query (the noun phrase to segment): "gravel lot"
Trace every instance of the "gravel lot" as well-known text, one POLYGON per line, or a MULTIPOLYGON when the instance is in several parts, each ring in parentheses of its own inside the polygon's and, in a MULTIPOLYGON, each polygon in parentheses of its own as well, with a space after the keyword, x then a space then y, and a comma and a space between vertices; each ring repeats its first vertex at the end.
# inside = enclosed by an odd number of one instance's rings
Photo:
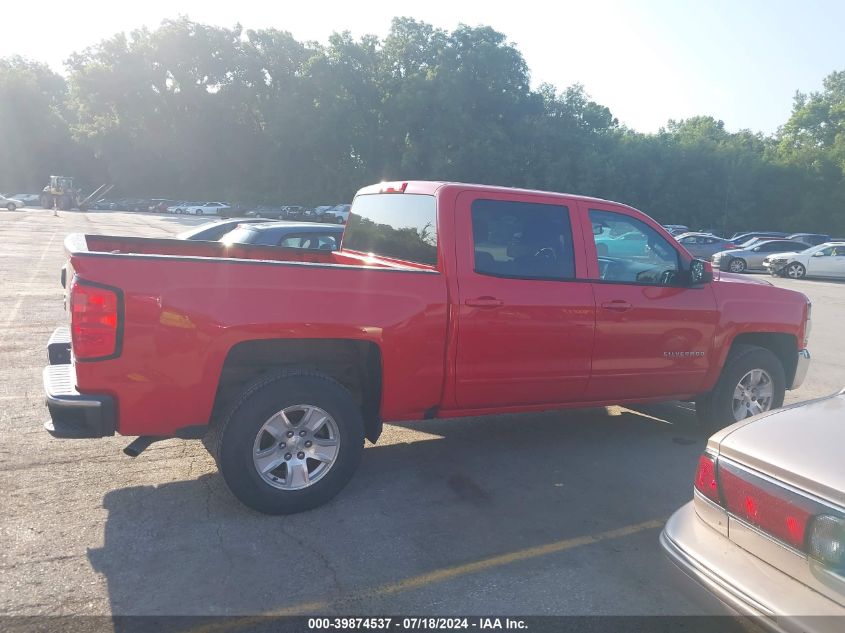
MULTIPOLYGON (((613 408, 388 426, 378 445, 368 447, 356 477, 334 502, 312 512, 288 517, 266 517, 245 509, 230 494, 200 442, 175 440, 156 443, 136 460, 121 454, 127 438, 54 441, 41 427, 47 415, 40 384, 47 337, 64 318, 59 280, 64 235, 72 231, 166 237, 201 219, 111 212, 72 213, 30 210, 0 214, 0 272, 0 539, 0 614, 259 614, 266 613, 413 614, 698 614, 668 582, 657 540, 660 522, 690 498, 694 463, 705 442, 687 408, 677 403, 630 409, 613 408)), ((777 279, 773 283, 805 291, 814 302, 813 363, 804 388, 788 394, 789 403, 824 395, 845 387, 845 357, 839 320, 845 312, 845 284, 777 279)))

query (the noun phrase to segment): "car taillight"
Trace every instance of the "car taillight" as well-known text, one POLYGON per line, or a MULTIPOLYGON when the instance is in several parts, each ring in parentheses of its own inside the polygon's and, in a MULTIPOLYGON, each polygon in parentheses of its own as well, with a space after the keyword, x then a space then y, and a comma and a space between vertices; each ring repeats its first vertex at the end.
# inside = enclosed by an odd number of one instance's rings
POLYGON ((845 569, 845 515, 825 504, 731 463, 706 453, 700 457, 695 477, 694 486, 697 491, 736 517, 775 538, 835 569, 845 569))
POLYGON ((695 489, 714 502, 720 503, 718 483, 716 479, 716 468, 714 459, 708 454, 705 453, 700 457, 695 477, 694 485, 695 489))
POLYGON ((92 285, 74 278, 72 284, 70 294, 70 309, 72 348, 75 358, 79 360, 88 360, 101 359, 114 356, 118 351, 121 303, 118 291, 97 285, 92 285))
POLYGON ((730 513, 799 550, 804 550, 806 532, 809 521, 820 509, 813 501, 778 485, 726 464, 719 464, 719 481, 726 508, 730 513))

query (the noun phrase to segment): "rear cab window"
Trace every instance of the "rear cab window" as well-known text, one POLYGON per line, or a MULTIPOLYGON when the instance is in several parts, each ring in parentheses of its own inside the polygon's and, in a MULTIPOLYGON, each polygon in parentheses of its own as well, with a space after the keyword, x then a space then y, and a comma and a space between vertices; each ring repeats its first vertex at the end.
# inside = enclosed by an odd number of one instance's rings
POLYGON ((342 240, 342 249, 356 251, 373 256, 399 260, 436 269, 438 261, 437 201, 433 195, 398 193, 359 194, 353 202, 342 240))
POLYGON ((477 199, 472 204, 471 211, 474 255, 474 272, 483 275, 523 279, 567 280, 575 278, 575 263, 569 212, 566 206, 546 204, 485 199, 477 199))

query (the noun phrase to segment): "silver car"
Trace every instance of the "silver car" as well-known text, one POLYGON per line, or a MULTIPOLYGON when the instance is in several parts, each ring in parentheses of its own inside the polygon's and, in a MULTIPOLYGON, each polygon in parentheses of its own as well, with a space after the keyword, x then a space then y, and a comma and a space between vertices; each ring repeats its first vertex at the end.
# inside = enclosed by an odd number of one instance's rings
POLYGON ((842 447, 845 443, 845 390, 836 395, 764 413, 721 430, 709 439, 694 477, 693 500, 671 515, 659 539, 676 575, 677 583, 710 611, 757 616, 755 624, 778 631, 842 631, 845 620, 845 469, 842 465, 842 447))
POLYGON ((710 234, 689 232, 681 234, 676 236, 676 240, 691 254, 695 257, 709 260, 715 253, 725 250, 733 246, 728 240, 710 234))
POLYGON ((801 251, 806 249, 810 246, 797 240, 788 240, 775 239, 771 240, 760 241, 738 248, 716 253, 712 259, 713 267, 736 273, 740 273, 750 270, 765 270, 763 263, 766 257, 774 253, 789 251, 801 251))
POLYGON ((5 208, 10 211, 14 211, 19 208, 23 208, 26 204, 21 200, 16 198, 10 197, 6 197, 0 194, 0 208, 5 208))

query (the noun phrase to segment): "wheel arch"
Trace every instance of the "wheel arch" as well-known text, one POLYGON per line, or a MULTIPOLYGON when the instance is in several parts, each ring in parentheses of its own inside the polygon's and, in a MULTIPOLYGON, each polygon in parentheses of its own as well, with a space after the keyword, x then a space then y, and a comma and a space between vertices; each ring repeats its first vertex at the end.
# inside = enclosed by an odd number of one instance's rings
POLYGON ((783 367, 787 385, 791 384, 797 368, 798 341, 796 335, 780 332, 744 332, 736 335, 731 343, 725 362, 743 346, 752 346, 767 349, 777 357, 783 367))
POLYGON ((346 339, 259 339, 239 342, 229 349, 221 370, 215 397, 212 415, 212 423, 219 418, 246 385, 263 374, 285 368, 306 368, 326 374, 348 389, 356 403, 360 407, 365 426, 365 436, 372 442, 376 442, 382 430, 381 411, 382 383, 382 357, 380 347, 372 341, 346 339))

